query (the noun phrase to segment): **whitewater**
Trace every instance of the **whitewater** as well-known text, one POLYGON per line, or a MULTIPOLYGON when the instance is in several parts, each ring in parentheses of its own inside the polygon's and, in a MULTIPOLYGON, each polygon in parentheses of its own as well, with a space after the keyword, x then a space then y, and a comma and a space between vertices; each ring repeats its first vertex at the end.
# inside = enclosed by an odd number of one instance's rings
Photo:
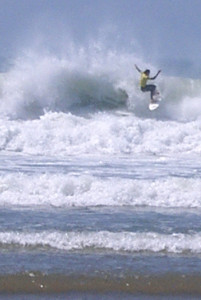
MULTIPOLYGON (((60 57, 49 53, 35 53, 29 50, 16 59, 0 77, 0 220, 0 257, 1 277, 8 283, 8 287, 0 286, 0 292, 62 292, 83 291, 83 282, 87 283, 88 292, 98 291, 100 293, 114 292, 155 295, 161 293, 168 295, 182 294, 189 290, 192 295, 200 295, 201 291, 196 282, 200 282, 201 252, 201 164, 200 160, 201 150, 201 80, 197 79, 166 76, 165 69, 155 82, 163 97, 159 108, 152 112, 148 110, 149 94, 140 92, 138 74, 134 68, 135 62, 141 67, 150 68, 154 74, 158 69, 133 54, 106 50, 95 44, 88 49, 82 48, 76 49, 72 47, 66 55, 60 57), (61 286, 58 280, 52 286, 52 275, 70 284, 61 286), (21 279, 27 281, 26 290, 21 287, 21 279), (171 277, 180 283, 173 288, 171 277), (160 288, 155 284, 155 277, 161 283, 160 288), (71 282, 76 278, 76 284, 71 282)), ((130 299, 129 295, 125 294, 123 299, 130 299)))

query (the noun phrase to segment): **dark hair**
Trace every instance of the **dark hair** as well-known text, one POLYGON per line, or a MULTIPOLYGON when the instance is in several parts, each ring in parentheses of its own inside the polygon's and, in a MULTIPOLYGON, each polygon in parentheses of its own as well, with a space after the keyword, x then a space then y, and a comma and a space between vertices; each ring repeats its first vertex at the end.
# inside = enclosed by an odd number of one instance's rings
POLYGON ((143 72, 148 75, 149 73, 150 75, 150 71, 151 70, 147 69, 143 72))

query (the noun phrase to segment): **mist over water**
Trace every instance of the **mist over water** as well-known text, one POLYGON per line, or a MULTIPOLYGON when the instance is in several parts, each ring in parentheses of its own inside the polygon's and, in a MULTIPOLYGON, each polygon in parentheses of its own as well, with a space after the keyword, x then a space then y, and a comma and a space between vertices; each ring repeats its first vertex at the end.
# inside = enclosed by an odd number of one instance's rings
MULTIPOLYGON (((88 0, 83 4, 78 1, 66 3, 61 0, 60 5, 55 1, 48 5, 48 1, 24 2, 20 5, 9 1, 3 8, 5 15, 10 13, 13 21, 9 24, 12 29, 11 33, 16 32, 17 39, 11 34, 6 37, 5 45, 10 45, 9 51, 2 50, 2 57, 5 56, 7 65, 1 68, 6 71, 1 74, 0 81, 1 102, 0 107, 0 114, 9 118, 26 120, 38 118, 48 111, 57 112, 70 112, 83 115, 91 111, 101 111, 113 108, 123 108, 132 112, 138 118, 156 118, 160 120, 172 120, 185 122, 196 120, 200 115, 200 80, 196 78, 199 71, 193 61, 183 55, 173 57, 165 51, 160 51, 162 46, 161 38, 165 44, 166 37, 158 34, 159 27, 155 18, 155 12, 152 17, 149 12, 150 2, 145 6, 137 3, 133 8, 133 3, 129 0, 114 6, 113 0, 107 3, 97 1, 96 6, 92 0, 88 0), (151 115, 147 109, 149 98, 149 93, 142 94, 138 87, 139 76, 134 68, 135 62, 143 69, 150 68, 153 74, 162 67, 162 72, 156 83, 162 95, 163 100, 159 111, 151 115), (153 20, 153 26, 150 37, 144 29, 144 24, 138 16, 140 6, 148 27, 153 20), (29 18, 30 9, 33 15, 29 18), (21 13, 21 21, 17 12, 21 13), (95 13, 98 9, 99 13, 95 13)), ((168 6, 165 2, 165 7, 177 10, 176 4, 168 6)), ((173 44, 170 51, 174 49, 173 44)))
MULTIPOLYGON (((32 50, 27 51, 22 55, 16 59, 13 65, 6 73, 2 73, 0 81, 1 99, 0 111, 2 115, 7 115, 12 118, 36 118, 43 114, 45 109, 53 111, 71 111, 74 106, 80 109, 90 110, 92 105, 100 109, 122 106, 140 117, 148 117, 146 104, 149 102, 149 94, 140 92, 138 83, 139 79, 134 67, 134 62, 140 64, 141 68, 145 65, 151 69, 153 73, 157 71, 156 67, 146 63, 134 53, 127 52, 116 49, 108 49, 101 43, 93 43, 87 47, 68 46, 65 56, 51 54, 45 51, 40 54, 32 50)), ((195 120, 200 114, 200 109, 199 100, 201 91, 200 86, 200 80, 167 76, 162 74, 157 81, 157 85, 162 95, 163 101, 157 117, 162 118, 175 120, 188 121, 195 120)))
POLYGON ((100 42, 92 42, 86 47, 73 44, 67 47, 65 56, 53 54, 46 51, 39 52, 33 49, 25 51, 14 62, 7 72, 1 74, 0 81, 0 87, 1 143, 2 150, 11 149, 30 153, 55 155, 56 151, 61 154, 70 153, 103 153, 156 153, 200 153, 200 115, 201 111, 200 100, 201 93, 200 80, 188 78, 170 77, 162 73, 157 79, 156 84, 162 95, 162 99, 159 109, 153 112, 148 111, 149 93, 142 93, 139 88, 139 75, 133 67, 136 62, 142 69, 145 65, 150 68, 153 74, 157 71, 156 67, 146 63, 136 54, 129 51, 108 48, 100 42), (126 116, 121 115, 120 111, 127 112, 126 116), (45 147, 41 146, 41 139, 44 140, 45 147), (37 146, 33 148, 33 139, 37 146), (90 132, 89 137, 84 132, 90 132), (60 127, 60 134, 57 133, 60 127))

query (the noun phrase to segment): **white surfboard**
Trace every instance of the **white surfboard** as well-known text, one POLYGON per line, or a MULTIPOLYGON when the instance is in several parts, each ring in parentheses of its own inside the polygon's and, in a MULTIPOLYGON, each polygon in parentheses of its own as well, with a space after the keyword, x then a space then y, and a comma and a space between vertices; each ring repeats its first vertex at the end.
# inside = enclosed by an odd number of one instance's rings
POLYGON ((149 106, 149 110, 153 111, 154 110, 158 108, 159 107, 159 103, 150 103, 149 106))

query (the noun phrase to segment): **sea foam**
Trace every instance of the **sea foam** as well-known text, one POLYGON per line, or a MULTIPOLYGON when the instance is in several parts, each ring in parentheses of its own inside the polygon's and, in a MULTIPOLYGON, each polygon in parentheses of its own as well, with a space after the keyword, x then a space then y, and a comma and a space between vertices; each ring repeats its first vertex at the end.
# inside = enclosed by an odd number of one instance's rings
MULTIPOLYGON (((46 165, 46 174, 35 173, 23 174, 22 173, 0 176, 0 206, 5 207, 15 206, 22 207, 32 207, 32 209, 37 209, 55 207, 60 207, 64 208, 73 207, 104 206, 108 207, 112 206, 120 207, 125 206, 138 207, 143 206, 152 207, 181 208, 201 208, 201 184, 199 178, 185 178, 171 177, 163 179, 146 179, 124 178, 119 174, 119 179, 115 174, 106 178, 106 173, 99 172, 96 177, 89 174, 78 175, 82 170, 77 169, 77 174, 73 171, 74 174, 48 174, 46 165)), ((146 169, 144 169, 144 175, 146 178, 146 169)))
POLYGON ((188 234, 176 233, 167 235, 151 232, 142 232, 138 233, 126 232, 111 232, 107 231, 93 232, 62 232, 54 231, 52 232, 44 231, 42 232, 6 232, 0 233, 0 244, 7 246, 11 244, 17 248, 21 247, 25 248, 34 247, 43 247, 47 248, 48 247, 64 251, 69 251, 84 250, 89 252, 97 250, 101 251, 124 252, 140 253, 144 252, 176 254, 201 254, 201 249, 200 245, 201 241, 201 233, 191 234, 193 235, 188 234))

